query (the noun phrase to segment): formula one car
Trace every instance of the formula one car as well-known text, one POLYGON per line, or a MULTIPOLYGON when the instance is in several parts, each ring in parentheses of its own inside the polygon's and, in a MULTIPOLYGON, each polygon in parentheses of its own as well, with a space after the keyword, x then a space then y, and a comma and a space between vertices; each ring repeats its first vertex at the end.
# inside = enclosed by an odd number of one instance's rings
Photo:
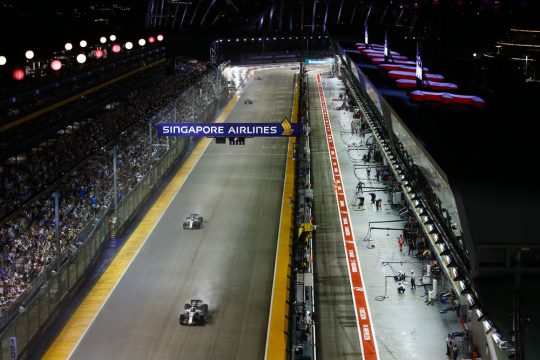
POLYGON ((186 219, 183 223, 183 229, 200 229, 202 225, 203 221, 203 217, 198 214, 194 213, 189 216, 186 219))
POLYGON ((186 303, 184 307, 184 312, 180 313, 179 321, 180 325, 196 326, 197 325, 205 325, 208 312, 208 305, 204 304, 202 300, 191 300, 190 303, 186 303))
POLYGON ((244 104, 253 104, 253 100, 249 99, 246 99, 244 102, 244 104))

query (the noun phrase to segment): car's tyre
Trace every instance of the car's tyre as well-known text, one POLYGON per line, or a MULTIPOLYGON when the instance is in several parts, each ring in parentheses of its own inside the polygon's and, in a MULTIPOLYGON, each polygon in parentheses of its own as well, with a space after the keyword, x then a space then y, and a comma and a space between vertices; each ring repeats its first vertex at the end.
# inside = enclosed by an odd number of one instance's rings
POLYGON ((204 217, 200 216, 196 219, 200 222, 198 223, 203 223, 203 218, 204 217))
POLYGON ((186 320, 186 318, 185 314, 180 314, 179 321, 180 324, 182 324, 186 322, 185 318, 186 320))
POLYGON ((205 325, 205 317, 204 315, 200 315, 198 319, 198 324, 201 325, 205 325))
POLYGON ((184 223, 183 225, 183 229, 188 229, 189 228, 187 224, 184 223))
POLYGON ((208 306, 207 304, 203 304, 201 307, 202 311, 205 313, 209 312, 208 311, 208 306))
POLYGON ((185 303, 184 308, 186 310, 190 309, 191 308, 191 304, 187 303, 185 303))

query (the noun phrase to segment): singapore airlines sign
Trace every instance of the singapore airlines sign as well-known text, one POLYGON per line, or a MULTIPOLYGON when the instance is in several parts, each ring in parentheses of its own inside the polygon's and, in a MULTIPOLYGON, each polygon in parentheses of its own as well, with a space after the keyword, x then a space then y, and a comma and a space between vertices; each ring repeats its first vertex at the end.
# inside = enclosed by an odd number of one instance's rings
POLYGON ((281 123, 161 123, 157 124, 157 131, 159 136, 201 137, 282 137, 297 136, 300 134, 301 124, 291 124, 286 117, 281 123))

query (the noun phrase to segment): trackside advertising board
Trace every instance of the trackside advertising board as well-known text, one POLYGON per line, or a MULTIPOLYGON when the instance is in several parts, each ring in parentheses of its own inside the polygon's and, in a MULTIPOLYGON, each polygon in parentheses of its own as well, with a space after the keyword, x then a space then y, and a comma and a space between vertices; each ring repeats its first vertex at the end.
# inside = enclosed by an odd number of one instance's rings
POLYGON ((159 136, 201 137, 282 137, 299 136, 301 131, 301 124, 291 124, 286 118, 280 123, 161 123, 157 124, 157 131, 159 136))
POLYGON ((328 64, 329 65, 334 64, 334 62, 335 62, 333 58, 306 58, 303 62, 307 65, 324 65, 328 64))

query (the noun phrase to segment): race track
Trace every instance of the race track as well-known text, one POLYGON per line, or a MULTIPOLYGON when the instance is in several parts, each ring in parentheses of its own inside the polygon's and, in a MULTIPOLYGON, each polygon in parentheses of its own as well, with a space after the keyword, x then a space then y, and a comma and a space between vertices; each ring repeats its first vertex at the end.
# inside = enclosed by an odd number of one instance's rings
MULTIPOLYGON (((212 143, 200 160, 82 339, 72 355, 71 359, 263 359, 264 355, 281 206, 287 147, 287 138, 247 138, 244 147, 212 143), (201 327, 187 327, 178 325, 178 317, 184 303, 196 298, 201 299, 209 304, 210 314, 209 324, 201 327), (202 230, 182 230, 182 220, 193 211, 204 215, 205 222, 202 230)), ((227 122, 280 122, 284 116, 290 117, 294 84, 294 71, 286 67, 281 69, 265 69, 256 73, 262 80, 250 80, 227 122), (244 98, 253 99, 253 105, 244 105, 244 98)))

